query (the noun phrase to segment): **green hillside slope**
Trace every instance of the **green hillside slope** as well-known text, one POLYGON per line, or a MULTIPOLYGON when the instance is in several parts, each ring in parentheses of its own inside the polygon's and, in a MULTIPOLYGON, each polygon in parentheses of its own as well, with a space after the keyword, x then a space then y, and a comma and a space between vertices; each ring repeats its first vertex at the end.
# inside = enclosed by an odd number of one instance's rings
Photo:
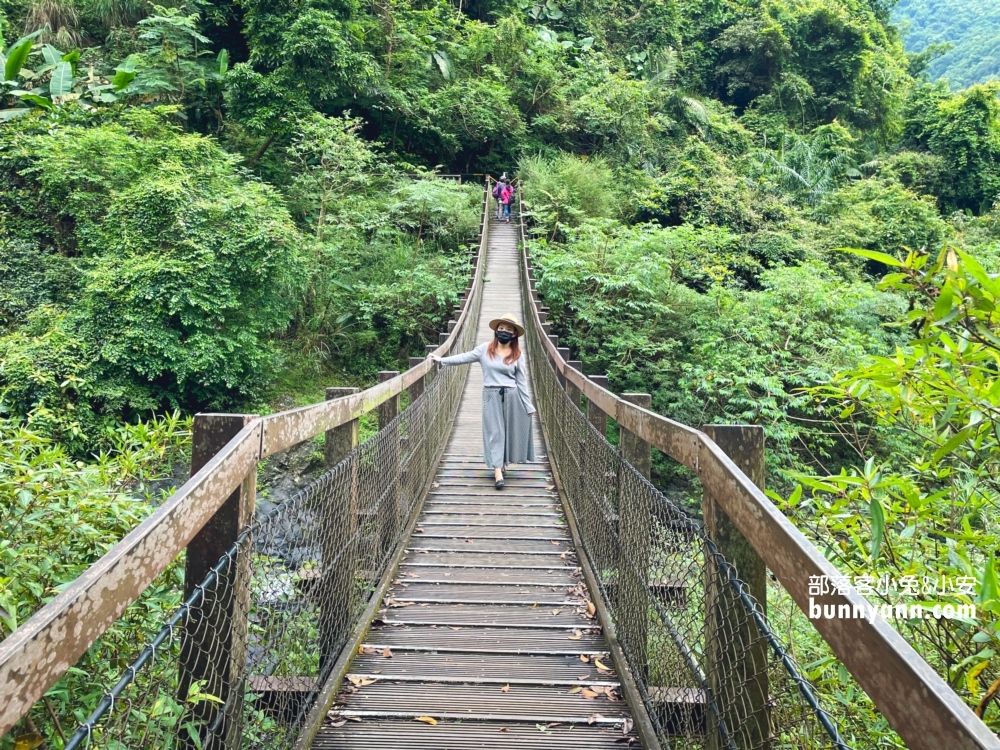
POLYGON ((947 78, 955 89, 1000 77, 1000 3, 982 2, 978 0, 900 0, 893 13, 894 20, 903 27, 907 52, 921 52, 931 44, 950 43, 953 48, 930 63, 928 73, 932 79, 947 78))

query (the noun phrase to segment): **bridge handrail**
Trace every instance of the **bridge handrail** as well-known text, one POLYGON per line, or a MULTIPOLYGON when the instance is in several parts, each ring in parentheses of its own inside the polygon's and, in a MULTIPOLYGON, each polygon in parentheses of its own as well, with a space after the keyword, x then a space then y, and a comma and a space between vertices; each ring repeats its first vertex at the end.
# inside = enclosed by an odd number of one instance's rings
MULTIPOLYGON (((711 494, 803 612, 807 612, 811 600, 820 605, 848 606, 851 613, 868 602, 852 588, 844 594, 836 592, 811 598, 808 589, 810 576, 842 577, 840 573, 707 434, 631 403, 597 384, 571 365, 547 335, 539 335, 544 352, 560 376, 624 428, 698 474, 706 491, 711 494)), ((877 614, 873 622, 863 618, 821 618, 810 621, 911 750, 1000 750, 1000 740, 920 655, 886 620, 877 614)), ((538 293, 535 288, 521 197, 518 193, 522 272, 529 288, 530 324, 544 333, 538 293)))
MULTIPOLYGON (((432 370, 433 363, 428 358, 405 372, 356 394, 261 417, 249 417, 249 423, 166 501, 83 574, 0 643, 0 738, 61 678, 187 546, 262 459, 358 418, 413 386, 432 370)), ((481 301, 489 211, 490 177, 486 176, 479 247, 474 256, 475 267, 455 324, 434 352, 440 355, 448 354, 481 301)))

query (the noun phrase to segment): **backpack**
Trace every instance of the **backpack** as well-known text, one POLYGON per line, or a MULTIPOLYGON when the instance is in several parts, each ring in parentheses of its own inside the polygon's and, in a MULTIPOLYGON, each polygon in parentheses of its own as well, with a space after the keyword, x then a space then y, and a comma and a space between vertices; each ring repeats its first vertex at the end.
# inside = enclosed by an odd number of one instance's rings
POLYGON ((492 194, 494 198, 500 200, 501 196, 501 187, 502 183, 497 182, 492 190, 492 194))

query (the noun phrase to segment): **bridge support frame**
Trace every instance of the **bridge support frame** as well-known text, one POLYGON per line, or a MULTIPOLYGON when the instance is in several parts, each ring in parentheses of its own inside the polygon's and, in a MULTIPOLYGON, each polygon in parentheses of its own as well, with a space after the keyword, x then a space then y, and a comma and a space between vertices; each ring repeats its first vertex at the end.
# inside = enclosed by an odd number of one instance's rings
MULTIPOLYGON (((632 662, 637 670, 642 670, 642 679, 646 680, 648 667, 648 591, 650 556, 650 509, 639 500, 648 496, 643 492, 629 492, 629 483, 636 480, 626 472, 621 472, 618 494, 618 520, 619 538, 626 552, 618 566, 622 640, 631 652, 632 662)), ((621 428, 619 447, 622 457, 648 480, 651 472, 651 447, 649 443, 625 428, 621 428)), ((651 408, 651 395, 646 393, 623 393, 621 399, 646 409, 651 408)))
MULTIPOLYGON (((725 750, 734 747, 769 748, 768 664, 767 645, 730 583, 710 556, 706 556, 706 655, 705 659, 708 682, 720 715, 708 714, 708 749, 725 750)), ((703 496, 703 517, 709 537, 726 560, 732 565, 766 617, 766 566, 716 500, 707 490, 703 496)), ((765 483, 765 439, 763 427, 753 425, 705 425, 702 429, 760 489, 765 483)))
MULTIPOLYGON (((588 420, 602 436, 606 436, 607 432, 607 414, 593 401, 588 399, 586 406, 586 414, 588 420)), ((606 389, 608 386, 608 377, 605 375, 593 375, 588 378, 599 386, 606 389)))
MULTIPOLYGON (((390 465, 394 462, 396 466, 385 500, 385 515, 383 525, 381 550, 384 555, 392 549, 402 523, 401 492, 401 478, 402 448, 398 431, 390 437, 388 449, 393 454, 388 460, 390 465)), ((385 429, 400 413, 400 395, 396 394, 377 407, 378 425, 379 430, 385 429)), ((379 371, 378 382, 384 382, 399 376, 399 371, 379 371)))
MULTIPOLYGON (((191 685, 200 683, 200 692, 220 698, 221 703, 206 701, 196 703, 189 710, 197 716, 196 726, 213 727, 212 736, 202 738, 202 750, 219 750, 239 747, 244 688, 240 680, 246 660, 251 571, 249 551, 253 541, 248 539, 243 542, 246 554, 237 555, 222 574, 225 578, 202 601, 185 622, 180 655, 178 699, 185 706, 191 685)), ((189 598, 219 560, 226 555, 252 520, 255 508, 256 472, 252 470, 188 544, 186 551, 185 586, 184 599, 189 598)), ((195 415, 192 440, 191 475, 197 473, 247 425, 260 417, 256 415, 204 413, 195 415)), ((194 749, 196 740, 181 729, 181 747, 194 749)))
MULTIPOLYGON (((348 634, 353 602, 350 597, 354 584, 356 550, 347 548, 356 533, 358 521, 358 467, 356 461, 349 468, 350 475, 347 479, 347 491, 319 509, 322 527, 320 538, 323 576, 318 593, 320 608, 320 674, 334 663, 348 634), (351 560, 352 564, 327 565, 326 561, 334 559, 343 550, 344 559, 351 560), (333 602, 344 600, 342 592, 348 592, 348 606, 334 606, 333 602)), ((345 459, 359 443, 359 419, 355 419, 326 431, 324 449, 325 465, 328 471, 345 459)), ((327 387, 326 401, 357 394, 358 387, 327 387)))

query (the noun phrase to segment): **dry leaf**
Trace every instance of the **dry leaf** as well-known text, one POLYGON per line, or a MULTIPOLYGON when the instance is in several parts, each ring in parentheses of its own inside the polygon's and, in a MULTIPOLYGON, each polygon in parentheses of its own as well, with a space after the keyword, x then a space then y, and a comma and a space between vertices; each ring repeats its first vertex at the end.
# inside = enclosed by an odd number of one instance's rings
POLYGON ((438 723, 436 719, 428 716, 418 716, 413 718, 415 721, 419 721, 431 725, 435 725, 438 723))
POLYGON ((583 690, 582 686, 573 686, 568 692, 569 694, 573 694, 581 692, 583 690))
POLYGON ((599 694, 595 691, 588 688, 581 691, 581 696, 587 699, 595 699, 599 694))
POLYGON ((592 725, 597 721, 605 718, 599 714, 593 714, 587 718, 587 723, 592 725))
POLYGON ((561 608, 559 609, 555 609, 551 612, 554 616, 559 614, 562 611, 561 608))
POLYGON ((588 674, 583 675, 579 677, 579 681, 584 681, 589 680, 590 676, 589 672, 588 674))
POLYGON ((432 485, 435 489, 440 487, 440 484, 436 482, 432 485))
POLYGON ((347 679, 354 685, 360 687, 366 686, 375 683, 378 679, 364 677, 359 675, 348 674, 347 679))
POLYGON ((538 604, 537 602, 536 602, 532 604, 532 609, 537 608, 538 604))
POLYGON ((601 662, 599 660, 595 659, 594 663, 597 668, 601 671, 609 672, 612 671, 611 668, 605 665, 601 662))
POLYGON ((361 646, 359 650, 361 654, 371 654, 375 653, 376 649, 372 647, 368 646, 361 646))
POLYGON ((347 722, 346 718, 341 720, 332 722, 328 725, 334 728, 338 728, 344 726, 347 722))
POLYGON ((501 732, 508 732, 510 731, 509 727, 502 727, 498 730, 501 732))
POLYGON ((461 627, 450 627, 451 630, 456 631, 460 630, 463 628, 461 627))
POLYGON ((363 721, 361 717, 353 716, 346 716, 345 719, 348 720, 355 722, 361 723, 363 721))
POLYGON ((550 491, 555 489, 555 485, 553 484, 549 485, 547 485, 545 489, 550 491))
POLYGON ((584 654, 580 654, 580 660, 585 663, 589 663, 590 662, 590 658, 586 655, 584 654))
POLYGON ((30 733, 22 734, 17 737, 14 742, 14 750, 34 750, 40 746, 43 742, 42 736, 36 732, 32 732, 30 733))
POLYGON ((557 545, 557 546, 561 544, 561 542, 557 540, 550 540, 553 545, 557 545))
POLYGON ((391 658, 393 657, 393 653, 391 651, 389 647, 385 647, 383 651, 382 652, 382 656, 385 658, 391 658))
POLYGON ((588 601, 586 607, 587 605, 587 611, 589 615, 593 616, 596 612, 596 608, 592 601, 588 601))
POLYGON ((505 684, 501 689, 501 692, 505 693, 509 692, 509 684, 505 684))
POLYGON ((421 527, 417 527, 415 530, 415 532, 420 533, 424 533, 424 529, 421 527))
POLYGON ((567 639, 572 640, 581 640, 583 634, 579 631, 574 631, 574 635, 568 637, 567 639))

